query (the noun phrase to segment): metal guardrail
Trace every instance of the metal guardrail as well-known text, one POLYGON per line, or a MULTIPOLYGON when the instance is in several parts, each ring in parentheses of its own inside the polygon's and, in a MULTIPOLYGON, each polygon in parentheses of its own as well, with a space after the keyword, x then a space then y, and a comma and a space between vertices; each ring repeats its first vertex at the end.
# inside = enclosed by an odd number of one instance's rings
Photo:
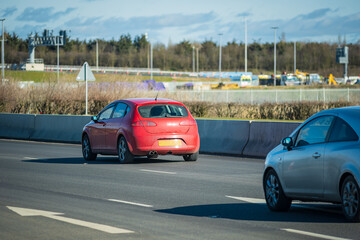
MULTIPOLYGON (((140 74, 150 74, 151 70, 147 68, 131 68, 117 67, 119 68, 113 67, 100 67, 96 68, 96 66, 91 66, 91 68, 93 72, 109 73, 124 73, 131 74, 129 73, 135 74, 133 73, 140 74)), ((186 75, 190 76, 195 74, 191 72, 168 71, 162 71, 158 68, 153 68, 152 72, 153 74, 162 75, 175 75, 179 76, 186 75)), ((59 68, 60 71, 79 71, 81 67, 82 66, 71 66, 61 65, 59 68)), ((57 65, 45 65, 45 71, 57 71, 58 68, 57 65)))
POLYGON ((219 102, 224 102, 229 103, 231 102, 253 104, 258 104, 267 102, 278 103, 312 101, 332 102, 341 101, 351 101, 360 102, 360 89, 352 89, 348 88, 340 89, 329 89, 325 88, 319 89, 301 89, 282 90, 222 90, 188 91, 167 91, 181 101, 219 102))
MULTIPOLYGON (((43 64, 44 62, 45 61, 41 58, 35 58, 33 63, 38 64, 43 64)), ((27 59, 26 62, 27 64, 31 63, 31 59, 27 59)))
MULTIPOLYGON (((99 66, 98 68, 95 66, 90 66, 93 72, 94 71, 147 71, 145 72, 150 71, 148 68, 135 68, 117 67, 107 67, 99 66)), ((71 70, 69 69, 76 70, 81 70, 79 69, 83 66, 65 65, 61 65, 60 64, 59 69, 66 70, 71 70)), ((57 70, 57 65, 45 65, 45 68, 50 69, 57 70)), ((160 69, 158 68, 153 68, 153 72, 156 71, 160 71, 160 69)))

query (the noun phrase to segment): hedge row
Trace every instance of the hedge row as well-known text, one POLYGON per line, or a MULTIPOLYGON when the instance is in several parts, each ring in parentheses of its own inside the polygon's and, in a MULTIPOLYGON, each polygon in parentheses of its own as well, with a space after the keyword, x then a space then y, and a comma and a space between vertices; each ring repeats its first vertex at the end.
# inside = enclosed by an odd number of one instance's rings
POLYGON ((259 119, 282 120, 304 120, 316 113, 322 110, 355 105, 359 105, 359 102, 329 102, 324 104, 323 102, 304 102, 282 103, 270 103, 256 104, 224 103, 213 104, 204 102, 187 102, 186 104, 194 117, 215 118, 231 118, 257 120, 259 119))
MULTIPOLYGON (((322 110, 355 105, 359 105, 359 103, 341 102, 329 102, 331 103, 315 102, 275 103, 268 103, 253 105, 249 104, 227 103, 191 102, 184 102, 194 117, 215 118, 225 118, 248 119, 255 120, 260 119, 283 120, 304 120, 314 114, 322 110)), ((53 114, 76 115, 81 115, 85 114, 85 101, 54 100, 48 99, 41 101, 36 101, 34 102, 26 100, 10 103, 0 103, 0 112, 33 114, 53 114)), ((88 110, 90 115, 95 115, 110 102, 108 101, 102 100, 89 100, 88 105, 88 110)))
MULTIPOLYGON (((53 114, 76 115, 85 115, 85 102, 84 98, 85 94, 84 87, 80 85, 71 85, 51 84, 40 87, 28 88, 19 88, 17 84, 9 84, 1 85, 0 92, 0 112, 31 114, 53 114)), ((222 103, 198 102, 184 102, 194 117, 215 118, 231 118, 256 120, 257 119, 286 120, 304 120, 314 114, 322 110, 354 105, 360 105, 360 102, 331 102, 327 103, 319 102, 268 103, 260 104, 222 103)), ((100 86, 89 88, 89 95, 88 110, 90 115, 95 115, 104 107, 112 101, 118 99, 142 97, 153 97, 155 92, 138 92, 128 89, 120 88, 104 88, 100 86)), ((164 93, 161 97, 170 98, 176 98, 176 96, 169 96, 164 93)))

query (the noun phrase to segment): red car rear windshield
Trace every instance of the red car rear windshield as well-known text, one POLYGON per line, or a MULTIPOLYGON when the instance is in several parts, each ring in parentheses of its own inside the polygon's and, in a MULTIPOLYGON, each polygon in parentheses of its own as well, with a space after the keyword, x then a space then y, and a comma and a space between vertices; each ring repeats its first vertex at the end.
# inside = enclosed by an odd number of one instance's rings
POLYGON ((185 107, 181 105, 173 104, 153 104, 151 105, 144 105, 139 107, 138 110, 139 114, 144 118, 158 118, 177 117, 187 117, 188 113, 185 107))

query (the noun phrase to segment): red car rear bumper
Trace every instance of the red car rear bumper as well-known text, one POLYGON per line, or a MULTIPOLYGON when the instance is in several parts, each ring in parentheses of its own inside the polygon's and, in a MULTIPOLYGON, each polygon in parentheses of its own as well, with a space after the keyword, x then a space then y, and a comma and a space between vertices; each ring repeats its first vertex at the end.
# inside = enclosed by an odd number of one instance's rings
POLYGON ((197 132, 194 134, 188 134, 184 135, 180 134, 173 135, 165 134, 163 135, 153 134, 137 136, 135 135, 129 142, 129 147, 132 153, 132 154, 140 156, 148 155, 150 151, 156 151, 160 155, 172 154, 177 155, 191 154, 197 152, 200 147, 200 139, 197 132))

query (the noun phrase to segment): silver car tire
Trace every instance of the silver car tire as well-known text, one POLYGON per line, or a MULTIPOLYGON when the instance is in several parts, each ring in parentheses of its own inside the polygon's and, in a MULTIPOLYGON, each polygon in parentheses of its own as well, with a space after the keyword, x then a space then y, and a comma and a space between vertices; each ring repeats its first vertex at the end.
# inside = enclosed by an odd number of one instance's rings
POLYGON ((277 175, 275 171, 273 170, 269 170, 266 174, 263 183, 265 198, 268 208, 273 211, 288 211, 291 205, 292 200, 286 197, 283 191, 281 184, 277 175))
POLYGON ((129 163, 133 161, 134 157, 132 153, 130 151, 128 147, 127 142, 125 138, 126 137, 121 136, 118 142, 118 159, 120 163, 129 163))
POLYGON ((353 176, 347 176, 342 185, 341 191, 342 207, 343 212, 347 220, 355 222, 359 222, 360 220, 360 190, 358 185, 356 181, 353 176))
POLYGON ((85 134, 82 139, 82 152, 83 156, 86 161, 94 161, 96 159, 97 155, 98 154, 93 153, 91 147, 88 135, 85 134))

